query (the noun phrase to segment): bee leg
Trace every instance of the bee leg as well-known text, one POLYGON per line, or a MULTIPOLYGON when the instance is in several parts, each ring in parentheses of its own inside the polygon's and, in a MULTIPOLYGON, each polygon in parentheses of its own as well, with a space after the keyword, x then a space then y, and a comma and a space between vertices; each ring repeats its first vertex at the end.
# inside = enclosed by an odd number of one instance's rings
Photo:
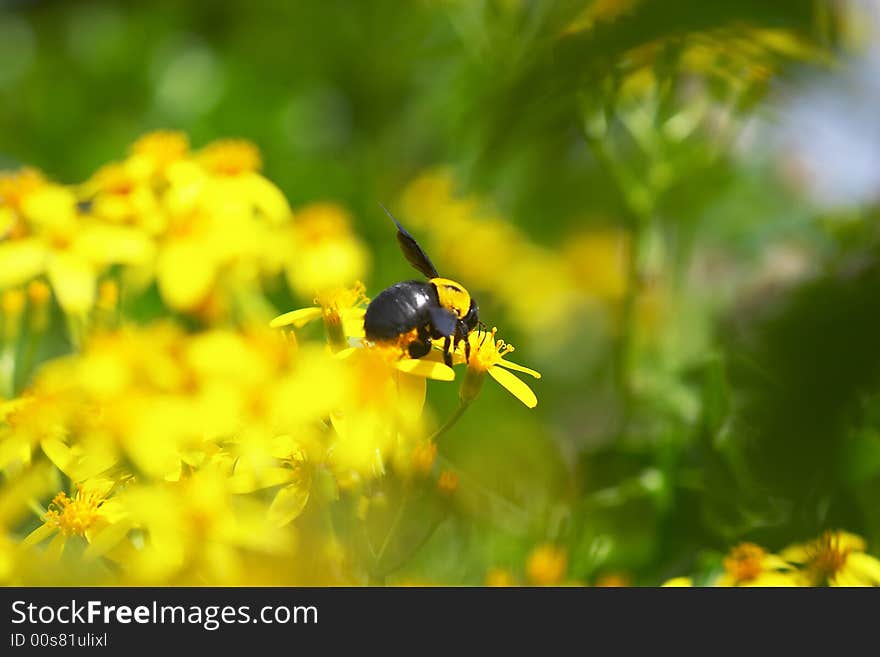
POLYGON ((465 339, 465 348, 466 362, 469 363, 471 352, 471 347, 469 339, 465 339))
POLYGON ((444 339, 444 345, 443 349, 444 357, 444 363, 451 368, 452 364, 451 343, 451 339, 448 335, 444 339))

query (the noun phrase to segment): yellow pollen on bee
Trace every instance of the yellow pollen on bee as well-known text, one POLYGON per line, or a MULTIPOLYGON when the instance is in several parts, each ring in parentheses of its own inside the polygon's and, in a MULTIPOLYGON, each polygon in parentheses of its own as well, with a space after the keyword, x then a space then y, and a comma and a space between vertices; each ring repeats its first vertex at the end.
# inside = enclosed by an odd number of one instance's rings
POLYGON ((471 298, 469 293, 458 283, 449 279, 441 278, 434 278, 429 281, 434 285, 437 292, 439 304, 443 307, 449 309, 456 315, 458 319, 462 319, 470 309, 471 305, 471 298))

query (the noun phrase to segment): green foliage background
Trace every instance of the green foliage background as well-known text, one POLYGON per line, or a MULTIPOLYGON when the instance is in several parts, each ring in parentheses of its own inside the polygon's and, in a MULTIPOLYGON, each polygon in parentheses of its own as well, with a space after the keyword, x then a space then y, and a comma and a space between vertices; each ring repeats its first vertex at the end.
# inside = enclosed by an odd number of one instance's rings
MULTIPOLYGON (((225 2, 3 2, 0 11, 0 166, 34 165, 62 182, 82 181, 101 164, 120 157, 136 136, 156 128, 181 129, 198 145, 226 135, 251 139, 263 151, 266 175, 281 187, 294 206, 329 198, 348 206, 375 256, 369 294, 409 275, 376 201, 394 206, 407 184, 431 166, 452 166, 462 194, 480 194, 537 244, 560 251, 580 229, 615 227, 632 238, 631 284, 640 285, 659 271, 667 283, 672 310, 651 330, 670 338, 656 343, 638 337, 624 302, 622 333, 602 332, 590 315, 572 313, 573 339, 542 339, 519 329, 490 290, 479 290, 483 315, 517 345, 517 359, 542 371, 538 409, 529 412, 492 385, 450 435, 443 454, 474 476, 464 483, 460 512, 442 527, 398 577, 478 584, 493 565, 521 572, 526 553, 547 540, 568 548, 570 580, 591 582, 604 573, 623 570, 637 583, 654 584, 674 575, 717 567, 722 553, 739 540, 754 540, 774 550, 826 528, 846 528, 880 545, 880 294, 875 208, 862 204, 844 214, 818 209, 784 184, 773 158, 742 156, 736 141, 758 120, 771 132, 785 119, 773 113, 774 98, 789 85, 834 69, 850 45, 835 3, 795 0, 720 2, 673 0, 622 3, 495 1, 225 2), (662 126, 688 108, 722 106, 735 125, 727 134, 700 129, 672 140, 662 126), (624 91, 623 82, 641 68, 659 80, 650 119, 642 134, 632 128, 645 99, 624 91), (776 275, 766 258, 780 244, 807 254, 807 274, 792 280, 776 275), (716 58, 692 89, 681 55, 693 42, 716 44, 716 58), (741 49, 756 30, 773 30, 798 47, 741 49), (580 31, 565 31, 591 4, 601 20, 580 31), (745 76, 744 63, 767 72, 761 76, 745 76), (633 5, 615 16, 614 5, 633 5)), ((431 390, 438 419, 455 408, 455 390, 431 390)), ((304 300, 278 298, 279 311, 299 306, 304 300)))

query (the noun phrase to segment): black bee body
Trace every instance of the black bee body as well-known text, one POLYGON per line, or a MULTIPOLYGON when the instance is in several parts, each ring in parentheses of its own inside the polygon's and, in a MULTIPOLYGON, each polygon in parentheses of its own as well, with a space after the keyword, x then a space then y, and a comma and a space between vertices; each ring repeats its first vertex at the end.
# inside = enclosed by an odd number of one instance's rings
POLYGON ((396 342, 405 348, 410 358, 421 358, 430 352, 432 340, 444 339, 444 360, 448 366, 452 361, 451 352, 462 339, 465 343, 466 356, 469 360, 470 345, 467 337, 479 324, 477 303, 461 285, 449 279, 441 278, 428 257, 414 239, 389 213, 398 228, 397 239, 407 260, 429 279, 425 282, 410 280, 397 283, 384 290, 371 301, 364 316, 364 330, 367 340, 378 343, 396 342))
POLYGON ((389 340, 429 324, 430 320, 429 308, 439 306, 436 291, 430 283, 410 280, 397 283, 384 290, 371 301, 364 317, 364 326, 366 337, 371 340, 389 340))

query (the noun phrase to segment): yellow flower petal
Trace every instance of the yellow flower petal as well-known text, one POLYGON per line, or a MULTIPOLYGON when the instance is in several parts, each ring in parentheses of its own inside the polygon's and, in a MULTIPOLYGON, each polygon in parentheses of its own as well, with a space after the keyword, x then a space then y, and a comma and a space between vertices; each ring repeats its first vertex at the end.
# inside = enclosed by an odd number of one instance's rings
POLYGON ((541 374, 533 369, 508 361, 502 358, 497 363, 497 365, 504 367, 508 369, 528 374, 537 379, 541 379, 541 374))
POLYGON ((847 557, 845 570, 853 575, 863 582, 876 586, 880 586, 880 560, 868 554, 860 552, 852 552, 847 557))
POLYGON ((82 314, 91 309, 94 304, 96 288, 96 273, 90 263, 81 257, 72 253, 56 252, 50 258, 47 271, 50 282, 54 290, 60 306, 69 314, 82 314))
POLYGON ((365 308, 353 308, 340 311, 343 323, 343 331, 345 335, 349 337, 364 338, 365 334, 363 326, 363 320, 365 313, 365 308))
POLYGON ((293 469, 286 467, 274 467, 266 469, 258 475, 251 473, 237 472, 227 480, 230 492, 237 494, 245 494, 253 492, 260 489, 269 488, 282 484, 286 484, 296 477, 296 473, 293 469))
POLYGON ((84 229, 76 239, 74 247, 77 252, 93 263, 102 265, 114 263, 137 265, 148 262, 154 256, 154 244, 145 233, 133 228, 124 226, 98 225, 93 225, 84 229))
POLYGON ((692 579, 688 577, 678 577, 670 579, 662 584, 663 587, 692 587, 693 585, 692 579))
POLYGON ((127 535, 132 525, 127 520, 108 525, 92 537, 89 538, 89 546, 85 551, 83 555, 83 560, 90 560, 98 558, 104 555, 118 545, 127 535))
POLYGON ((398 394, 398 408, 402 417, 409 419, 417 419, 421 414, 424 406, 426 395, 426 378, 419 376, 415 376, 407 374, 401 372, 395 376, 398 394))
POLYGON ((488 371, 489 375, 518 399, 529 408, 534 408, 537 404, 537 398, 535 394, 527 384, 508 371, 496 366, 492 366, 488 371))
POLYGON ((157 265, 157 274, 160 291, 164 300, 175 310, 190 310, 197 306, 208 295, 215 280, 216 268, 208 253, 196 243, 187 241, 169 244, 160 254, 157 265))
POLYGON ((833 536, 837 549, 841 551, 864 552, 866 548, 866 543, 863 538, 853 533, 842 531, 833 532, 833 536))
POLYGON ((66 544, 66 536, 58 532, 50 542, 46 550, 47 557, 52 560, 60 560, 66 544))
POLYGON ((453 381, 455 377, 454 371, 443 363, 432 362, 421 359, 404 359, 394 363, 394 365, 399 371, 417 376, 443 381, 453 381))
POLYGON ((268 513, 269 521, 278 526, 283 526, 295 520, 303 511, 309 499, 309 488, 305 486, 295 485, 290 485, 281 489, 277 494, 269 508, 268 513))
POLYGON ((4 243, 0 243, 0 288, 4 288, 23 284, 44 271, 49 251, 41 241, 36 239, 23 239, 4 243))
POLYGON ((50 536, 54 535, 57 531, 57 527, 48 523, 44 523, 29 534, 22 540, 21 545, 27 547, 37 545, 50 536))
POLYGON ((781 558, 786 561, 795 564, 803 564, 809 562, 811 553, 809 544, 797 544, 785 548, 780 554, 781 558))
POLYGON ((103 445, 87 449, 78 448, 72 449, 58 438, 49 438, 41 441, 41 448, 55 466, 75 482, 83 481, 96 476, 114 465, 116 461, 116 457, 110 449, 103 445))
POLYGON ((740 586, 751 587, 793 587, 799 585, 792 574, 770 572, 764 573, 752 580, 738 583, 740 586))
POLYGON ((291 212, 289 205, 283 193, 271 181, 256 173, 247 173, 240 176, 241 181, 245 187, 247 193, 258 210, 273 223, 279 223, 289 219, 291 212))
POLYGON ((320 307, 308 307, 285 313, 273 319, 270 323, 270 328, 277 328, 290 325, 296 328, 301 328, 307 324, 322 317, 322 311, 320 307))

